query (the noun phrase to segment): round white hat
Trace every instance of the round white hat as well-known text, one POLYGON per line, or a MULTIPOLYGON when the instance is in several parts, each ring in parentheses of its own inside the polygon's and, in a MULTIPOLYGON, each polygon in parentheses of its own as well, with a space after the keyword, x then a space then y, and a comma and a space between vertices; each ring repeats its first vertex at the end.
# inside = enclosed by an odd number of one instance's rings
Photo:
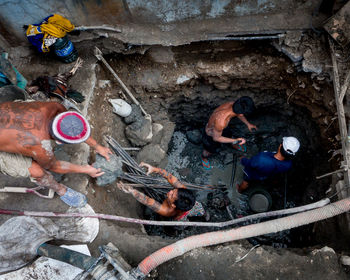
POLYGON ((67 111, 57 115, 54 119, 52 123, 52 128, 51 126, 53 136, 60 141, 64 142, 62 143, 75 144, 80 143, 85 141, 89 138, 91 133, 91 129, 89 124, 85 117, 79 113, 74 111, 67 111))
POLYGON ((295 155, 299 149, 300 147, 300 143, 298 139, 294 137, 290 136, 291 137, 283 137, 283 141, 282 144, 283 148, 288 154, 295 155))

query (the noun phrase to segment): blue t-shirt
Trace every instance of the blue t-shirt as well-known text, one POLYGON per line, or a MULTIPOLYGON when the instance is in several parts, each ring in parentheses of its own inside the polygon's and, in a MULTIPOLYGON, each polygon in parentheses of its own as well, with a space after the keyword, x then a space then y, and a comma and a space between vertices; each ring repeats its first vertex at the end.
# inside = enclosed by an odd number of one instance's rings
POLYGON ((292 162, 288 160, 280 161, 274 157, 274 153, 270 152, 261 152, 250 159, 242 158, 241 162, 244 167, 244 171, 248 178, 246 179, 255 180, 264 180, 277 174, 286 172, 292 167, 292 162))

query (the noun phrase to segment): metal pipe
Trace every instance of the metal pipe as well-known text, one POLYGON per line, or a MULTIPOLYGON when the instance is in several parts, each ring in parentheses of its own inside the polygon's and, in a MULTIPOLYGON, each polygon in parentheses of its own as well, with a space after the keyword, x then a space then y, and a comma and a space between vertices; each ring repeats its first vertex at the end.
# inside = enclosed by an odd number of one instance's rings
MULTIPOLYGON (((277 39, 281 38, 285 36, 285 34, 280 34, 276 35, 272 35, 252 36, 241 36, 223 37, 213 37, 209 38, 209 40, 222 41, 235 40, 239 41, 250 40, 262 40, 273 39, 277 39)), ((207 41, 206 39, 205 41, 207 41)))
POLYGON ((343 168, 339 169, 335 171, 331 172, 318 176, 316 176, 316 179, 320 179, 325 177, 330 176, 337 173, 343 172, 347 170, 347 168, 343 168))
POLYGON ((79 26, 74 28, 75 30, 84 31, 91 30, 95 30, 97 29, 111 31, 121 33, 121 29, 120 29, 113 27, 103 25, 101 26, 79 26))
POLYGON ((103 53, 96 47, 95 48, 95 55, 97 58, 97 59, 102 61, 103 63, 108 69, 112 74, 116 80, 117 80, 120 85, 128 95, 135 104, 140 107, 141 110, 145 116, 150 116, 150 115, 146 113, 146 112, 138 101, 133 95, 123 82, 115 72, 112 68, 103 57, 103 53))

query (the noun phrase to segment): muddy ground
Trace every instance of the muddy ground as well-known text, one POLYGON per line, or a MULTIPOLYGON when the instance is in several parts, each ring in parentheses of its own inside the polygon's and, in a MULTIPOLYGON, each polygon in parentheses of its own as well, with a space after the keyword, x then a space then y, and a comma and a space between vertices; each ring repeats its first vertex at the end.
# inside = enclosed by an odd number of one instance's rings
MULTIPOLYGON (((230 184, 233 169, 237 170, 234 184, 240 180, 238 158, 242 155, 225 146, 212 160, 213 171, 207 172, 202 169, 200 161, 201 143, 188 141, 188 131, 201 131, 213 109, 224 102, 246 95, 252 96, 258 109, 250 119, 260 127, 257 132, 251 133, 235 119, 230 125, 232 135, 246 137, 248 141, 247 157, 264 150, 274 151, 285 134, 296 135, 301 139, 302 148, 287 182, 287 207, 297 206, 324 198, 331 183, 331 177, 317 182, 315 176, 331 171, 339 163, 339 157, 332 158, 328 151, 340 148, 336 138, 338 127, 334 117, 336 112, 327 59, 322 62, 320 73, 302 71, 302 62, 295 63, 284 53, 276 49, 277 42, 264 41, 254 42, 205 42, 176 47, 126 47, 117 42, 113 44, 104 39, 94 41, 107 55, 107 60, 141 103, 147 113, 151 114, 153 122, 163 125, 163 134, 146 145, 157 145, 168 154, 146 154, 141 159, 137 152, 129 152, 138 161, 155 160, 157 165, 171 171, 182 180, 198 184, 225 185, 232 215, 250 215, 249 209, 237 208, 237 194, 230 184), (113 48, 117 53, 111 54, 113 48)), ((347 236, 340 232, 336 218, 283 236, 282 241, 272 237, 266 242, 260 239, 195 250, 162 266, 150 275, 154 279, 231 279, 233 274, 238 279, 296 279, 317 279, 322 278, 347 279, 346 271, 338 262, 339 255, 350 252, 347 242, 339 244, 338 240, 347 236), (270 245, 257 248, 245 259, 235 264, 236 258, 245 254, 256 243, 270 245), (336 248, 337 254, 331 251, 312 251, 327 245, 336 248), (275 247, 288 249, 272 249, 271 245, 275 247)), ((92 127, 92 137, 105 144, 104 135, 112 136, 124 147, 133 146, 125 134, 126 125, 122 118, 112 112, 112 107, 107 100, 111 98, 123 98, 120 88, 107 70, 93 55, 93 42, 81 42, 76 45, 85 64, 70 81, 71 87, 80 91, 86 96, 86 101, 79 107, 87 115, 92 127)), ((149 254, 179 238, 204 231, 188 229, 166 232, 162 229, 149 229, 139 225, 101 221, 99 236, 89 247, 93 255, 99 256, 98 246, 110 242, 116 245, 129 263, 134 266, 149 254)), ((62 182, 86 194, 95 212, 138 218, 145 216, 144 208, 129 195, 121 192, 112 184, 105 187, 98 187, 94 180, 82 175, 66 175, 61 178, 62 182)), ((48 74, 52 75, 69 69, 72 65, 64 65, 49 57, 44 58, 21 46, 11 50, 10 57, 21 72, 30 80, 39 75, 48 74)), ((45 200, 29 195, 1 194, 1 208, 64 212, 67 208, 59 199, 45 200)), ((83 143, 77 147, 65 147, 67 153, 64 157, 77 163, 94 162, 94 153, 83 143)), ((212 203, 209 193, 196 193, 210 213, 212 222, 230 219, 227 209, 212 203)), ((285 181, 272 187, 273 209, 283 209, 285 181)), ((28 184, 6 178, 6 184, 28 184)), ((309 38, 309 44, 314 41, 324 43, 321 38, 309 38)), ((321 48, 319 52, 326 57, 325 50, 321 48)), ((332 189, 330 195, 336 192, 332 189)), ((3 216, 2 221, 8 218, 3 216)))

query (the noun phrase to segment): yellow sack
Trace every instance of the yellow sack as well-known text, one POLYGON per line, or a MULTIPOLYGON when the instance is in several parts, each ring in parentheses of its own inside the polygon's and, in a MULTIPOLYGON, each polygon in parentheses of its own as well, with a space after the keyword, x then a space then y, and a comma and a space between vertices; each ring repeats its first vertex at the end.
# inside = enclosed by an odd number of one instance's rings
POLYGON ((39 29, 38 30, 39 26, 29 25, 27 29, 26 34, 28 36, 34 36, 42 33, 39 29))
POLYGON ((57 14, 54 14, 53 16, 48 19, 48 23, 41 24, 40 27, 42 32, 53 36, 57 38, 61 38, 65 36, 67 32, 69 32, 73 31, 75 27, 69 20, 62 16, 57 14))

